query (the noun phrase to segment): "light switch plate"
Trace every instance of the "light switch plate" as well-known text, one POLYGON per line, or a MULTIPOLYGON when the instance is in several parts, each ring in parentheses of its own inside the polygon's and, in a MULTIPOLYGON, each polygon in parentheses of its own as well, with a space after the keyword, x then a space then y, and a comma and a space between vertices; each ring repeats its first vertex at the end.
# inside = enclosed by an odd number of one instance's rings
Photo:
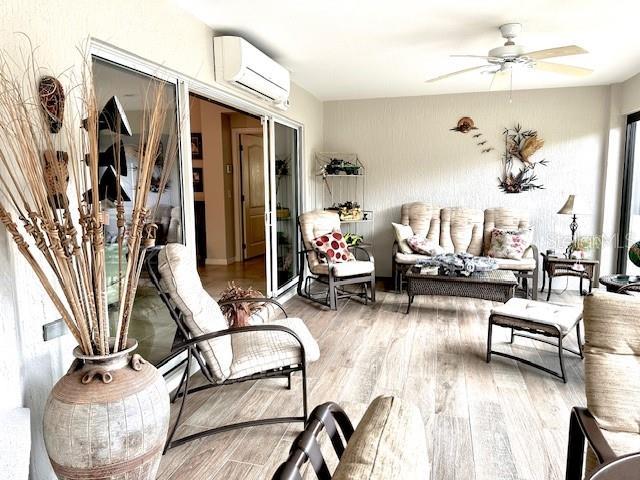
POLYGON ((62 318, 43 325, 43 337, 44 341, 48 341, 66 335, 70 333, 62 318))

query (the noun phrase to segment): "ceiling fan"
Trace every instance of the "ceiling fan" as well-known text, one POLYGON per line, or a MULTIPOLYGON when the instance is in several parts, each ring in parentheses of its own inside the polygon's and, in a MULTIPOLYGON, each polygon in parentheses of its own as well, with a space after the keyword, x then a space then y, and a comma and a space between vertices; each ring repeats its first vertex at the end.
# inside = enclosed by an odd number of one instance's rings
POLYGON ((488 63, 428 79, 427 83, 439 81, 457 75, 481 69, 483 73, 493 74, 489 90, 503 89, 507 80, 512 84, 514 68, 526 68, 574 76, 584 76, 590 74, 593 70, 586 68, 544 61, 551 58, 589 53, 584 49, 575 45, 565 46, 529 52, 521 45, 517 45, 514 41, 515 37, 522 31, 522 25, 518 23, 508 23, 499 27, 502 37, 506 39, 504 46, 497 47, 490 50, 486 56, 478 55, 450 55, 453 57, 485 59, 488 63))

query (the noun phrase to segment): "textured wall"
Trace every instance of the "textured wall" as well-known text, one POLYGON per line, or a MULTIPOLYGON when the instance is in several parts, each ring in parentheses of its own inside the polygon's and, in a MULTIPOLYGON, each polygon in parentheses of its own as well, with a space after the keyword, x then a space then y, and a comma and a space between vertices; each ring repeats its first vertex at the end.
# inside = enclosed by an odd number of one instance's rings
MULTIPOLYGON (((328 151, 356 152, 367 169, 365 208, 375 211, 375 254, 378 275, 390 275, 390 255, 393 238, 390 222, 399 220, 400 205, 405 202, 421 200, 444 206, 459 206, 481 208, 496 206, 511 206, 529 210, 535 229, 535 240, 541 249, 566 247, 569 218, 555 214, 571 192, 584 197, 592 214, 580 219, 580 234, 596 233, 599 229, 600 187, 609 123, 608 86, 571 89, 554 89, 513 92, 513 102, 509 104, 507 92, 326 102, 324 113, 324 148, 328 151), (518 122, 526 128, 537 129, 546 143, 538 155, 550 161, 549 167, 539 167, 539 176, 546 189, 527 193, 507 195, 498 190, 496 180, 501 171, 502 129, 518 122), (483 155, 471 135, 449 131, 463 115, 472 116, 487 142, 497 150, 483 155)), ((316 182, 316 189, 323 187, 316 182)))

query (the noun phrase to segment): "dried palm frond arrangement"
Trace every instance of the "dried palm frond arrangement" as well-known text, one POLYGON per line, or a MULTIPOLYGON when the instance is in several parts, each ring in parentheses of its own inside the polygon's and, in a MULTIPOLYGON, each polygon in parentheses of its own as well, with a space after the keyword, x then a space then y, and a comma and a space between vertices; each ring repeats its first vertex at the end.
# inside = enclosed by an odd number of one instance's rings
MULTIPOLYGON (((131 215, 126 219, 119 179, 115 203, 118 232, 119 300, 112 326, 110 322, 106 293, 104 224, 109 220, 100 198, 99 165, 99 112, 89 67, 84 61, 80 81, 69 80, 66 98, 67 108, 55 102, 66 101, 59 79, 47 76, 40 83, 41 71, 30 53, 26 58, 24 71, 17 73, 17 64, 0 54, 0 220, 29 264, 85 355, 103 355, 123 350, 126 346, 133 304, 146 250, 154 245, 156 226, 152 223, 158 203, 148 206, 148 194, 167 113, 165 100, 161 86, 151 84, 147 93, 136 174, 133 184, 131 215)), ((177 135, 174 144, 165 148, 160 194, 166 185, 177 151, 177 135)), ((118 122, 110 128, 119 137, 121 127, 118 122)), ((120 160, 116 154, 114 164, 117 172, 120 160)))
POLYGON ((535 161, 532 156, 542 148, 545 141, 538 137, 537 131, 533 130, 524 130, 519 123, 515 127, 504 129, 503 134, 505 138, 505 152, 503 155, 503 160, 504 168, 502 176, 499 180, 499 186, 502 191, 506 193, 519 193, 530 190, 543 189, 544 187, 538 183, 538 178, 534 171, 536 166, 540 165, 544 166, 548 165, 548 161, 545 159, 535 161), (518 171, 514 173, 514 162, 520 163, 518 171))
POLYGON ((248 326, 250 317, 265 308, 265 303, 261 302, 243 302, 240 300, 253 300, 265 297, 260 291, 256 290, 251 287, 245 288, 237 286, 234 282, 229 282, 227 287, 221 294, 219 301, 221 304, 221 311, 227 319, 230 328, 235 328, 248 326), (224 304, 224 303, 233 300, 238 300, 237 302, 224 304))

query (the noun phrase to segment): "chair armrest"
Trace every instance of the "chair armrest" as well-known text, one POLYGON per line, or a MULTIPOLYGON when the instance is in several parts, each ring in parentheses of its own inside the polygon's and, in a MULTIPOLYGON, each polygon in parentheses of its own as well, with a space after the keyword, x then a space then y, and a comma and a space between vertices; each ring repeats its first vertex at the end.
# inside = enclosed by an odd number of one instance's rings
POLYGON ((538 247, 534 244, 531 244, 529 248, 533 249, 532 250, 533 256, 536 265, 535 268, 536 273, 539 269, 539 251, 538 247))
POLYGON ((265 297, 262 298, 248 298, 242 299, 240 298, 236 299, 232 299, 220 302, 217 303, 221 307, 228 305, 240 303, 248 303, 252 304, 261 303, 267 303, 272 304, 279 308, 283 313, 285 318, 289 318, 285 309, 280 303, 273 299, 265 297))
POLYGON ((298 335, 291 329, 282 325, 266 324, 260 325, 253 325, 235 328, 226 329, 194 337, 188 340, 175 345, 174 350, 167 356, 159 362, 156 366, 158 368, 192 347, 196 344, 205 341, 226 336, 255 331, 278 331, 286 333, 293 337, 299 345, 301 350, 301 359, 303 364, 306 363, 306 352, 302 341, 298 335))
POLYGON ((596 456, 599 464, 605 463, 615 459, 616 455, 604 437, 600 428, 595 418, 588 409, 580 407, 574 407, 572 410, 570 423, 566 473, 566 480, 575 480, 582 479, 582 473, 584 457, 584 440, 586 439, 590 447, 596 456))
POLYGON ((324 430, 331 441, 338 460, 342 457, 347 444, 354 432, 353 426, 348 416, 340 406, 333 402, 328 402, 316 407, 311 413, 304 429, 293 442, 288 459, 279 467, 271 480, 297 480, 302 478, 301 471, 305 463, 309 461, 318 479, 329 479, 331 475, 319 445, 318 437, 324 430))
POLYGON ((631 283, 624 286, 623 286, 616 291, 616 293, 619 293, 630 294, 634 292, 640 292, 640 282, 635 282, 637 283, 631 283))

